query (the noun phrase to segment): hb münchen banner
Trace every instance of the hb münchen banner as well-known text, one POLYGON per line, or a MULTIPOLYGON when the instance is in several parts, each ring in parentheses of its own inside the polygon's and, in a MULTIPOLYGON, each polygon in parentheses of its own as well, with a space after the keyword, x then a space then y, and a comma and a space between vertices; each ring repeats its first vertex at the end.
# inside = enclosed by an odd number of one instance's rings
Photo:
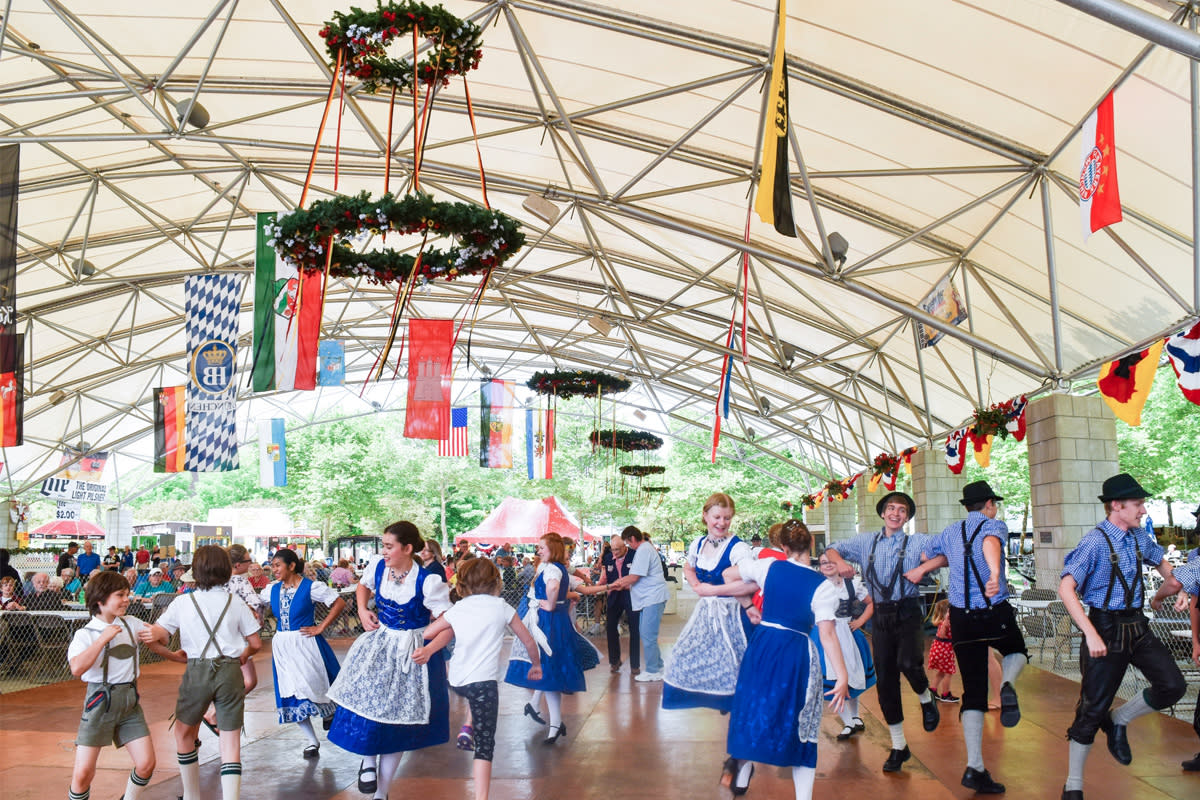
POLYGON ((213 275, 189 276, 185 282, 185 308, 188 364, 186 431, 187 446, 185 468, 189 472, 232 471, 239 467, 235 421, 236 399, 236 342, 240 301, 243 288, 243 277, 236 275, 213 275))

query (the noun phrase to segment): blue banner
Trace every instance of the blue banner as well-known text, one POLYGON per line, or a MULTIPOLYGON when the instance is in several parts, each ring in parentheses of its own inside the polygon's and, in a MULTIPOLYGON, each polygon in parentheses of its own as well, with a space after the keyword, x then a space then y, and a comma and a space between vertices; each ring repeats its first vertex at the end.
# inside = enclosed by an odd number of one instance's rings
POLYGON ((319 366, 317 380, 318 386, 340 386, 344 384, 345 378, 345 364, 344 343, 336 340, 324 340, 319 342, 318 349, 318 356, 319 366))
POLYGON ((239 467, 235 420, 236 406, 236 343, 244 278, 239 275, 208 274, 187 277, 185 281, 185 316, 188 366, 185 470, 191 472, 233 471, 239 467))

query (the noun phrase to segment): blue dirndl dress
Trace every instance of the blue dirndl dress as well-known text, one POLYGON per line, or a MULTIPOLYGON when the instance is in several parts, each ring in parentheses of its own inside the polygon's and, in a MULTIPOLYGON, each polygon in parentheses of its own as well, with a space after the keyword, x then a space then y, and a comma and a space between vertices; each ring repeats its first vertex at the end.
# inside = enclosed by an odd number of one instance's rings
POLYGON ((504 680, 509 684, 535 690, 569 693, 586 691, 586 687, 576 631, 570 617, 567 595, 569 588, 566 567, 552 562, 539 572, 534 582, 534 600, 546 599, 546 575, 553 570, 557 572, 559 583, 556 605, 552 611, 546 611, 531 602, 523 621, 539 646, 543 678, 534 682, 528 679, 527 674, 531 661, 527 652, 520 640, 514 640, 509 663, 504 680))
POLYGON ((359 636, 351 647, 341 672, 328 693, 338 705, 328 739, 347 751, 366 756, 413 750, 449 742, 449 701, 445 662, 440 650, 424 665, 414 664, 411 653, 424 644, 422 633, 431 620, 431 614, 424 604, 424 581, 431 573, 417 565, 416 591, 412 599, 402 605, 383 596, 381 590, 385 563, 380 559, 374 578, 374 598, 380 627, 359 636))
POLYGON ((790 561, 774 561, 769 568, 764 587, 763 621, 755 628, 740 668, 730 718, 727 749, 732 758, 788 767, 797 766, 815 767, 817 760, 817 742, 822 713, 822 677, 820 657, 810 636, 815 624, 812 604, 813 594, 826 580, 813 570, 790 561))
POLYGON ((272 611, 277 621, 277 630, 272 640, 272 659, 275 699, 280 723, 296 723, 313 716, 328 717, 334 714, 336 706, 328 697, 329 687, 339 674, 339 664, 333 650, 323 636, 307 637, 300 633, 301 628, 315 625, 315 606, 311 594, 313 582, 305 577, 293 593, 284 591, 282 582, 277 582, 271 587, 270 600, 272 611))
MULTIPOLYGON (((666 709, 705 707, 727 712, 732 708, 734 689, 751 626, 738 601, 727 597, 701 597, 675 644, 665 667, 662 707, 666 709)), ((695 567, 697 577, 701 582, 713 585, 724 585, 723 571, 731 566, 730 555, 739 538, 731 536, 715 567, 711 571, 695 567)), ((700 541, 698 550, 702 550, 707 537, 700 541)))

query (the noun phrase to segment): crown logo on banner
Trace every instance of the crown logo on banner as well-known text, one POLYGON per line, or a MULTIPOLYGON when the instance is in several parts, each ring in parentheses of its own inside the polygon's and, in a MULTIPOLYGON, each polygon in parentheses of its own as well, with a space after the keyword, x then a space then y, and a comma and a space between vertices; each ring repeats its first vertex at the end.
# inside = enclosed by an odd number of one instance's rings
POLYGON ((201 357, 210 365, 217 365, 222 363, 227 359, 228 355, 227 350, 214 343, 209 349, 201 352, 201 357))

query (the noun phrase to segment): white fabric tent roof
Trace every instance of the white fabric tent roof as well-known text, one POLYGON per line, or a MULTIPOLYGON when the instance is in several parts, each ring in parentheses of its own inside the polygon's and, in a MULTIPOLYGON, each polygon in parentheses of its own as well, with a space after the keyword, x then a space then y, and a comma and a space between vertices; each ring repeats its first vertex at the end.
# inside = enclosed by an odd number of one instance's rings
MULTIPOLYGON (((1188 59, 1052 0, 925 0, 920 4, 793 0, 787 22, 794 208, 800 239, 781 237, 755 217, 750 227, 748 360, 736 359, 728 442, 813 458, 832 475, 851 474, 883 451, 936 440, 968 419, 974 406, 1057 385, 1084 385, 1101 363, 1191 322, 1200 309, 1200 277, 1193 247, 1192 110, 1188 59), (1114 85, 1123 222, 1083 242, 1075 192, 1081 122, 1114 85), (947 274, 964 295, 971 317, 931 349, 917 351, 912 323, 922 299, 947 274), (850 243, 845 264, 834 263, 820 243, 835 230, 850 243)), ((141 463, 151 457, 151 387, 184 382, 183 276, 205 271, 252 272, 254 213, 297 204, 331 76, 317 31, 340 5, 308 0, 64 3, 59 0, 12 0, 0 54, 0 144, 21 143, 18 310, 28 341, 24 446, 4 453, 13 493, 27 490, 56 468, 61 444, 83 441, 141 463), (211 115, 207 128, 179 127, 173 108, 194 95, 211 115), (85 277, 75 267, 82 258, 97 269, 85 277)), ((483 62, 469 77, 491 205, 523 221, 530 245, 487 287, 456 389, 464 398, 482 372, 522 381, 538 368, 575 367, 621 372, 636 382, 625 403, 672 421, 709 425, 737 287, 747 206, 755 181, 775 12, 773 0, 578 1, 572 0, 446 1, 446 8, 485 27, 483 62), (545 195, 564 212, 549 226, 521 208, 529 193, 545 195), (616 325, 606 338, 586 324, 594 312, 616 325)), ((482 199, 462 82, 456 80, 436 97, 420 185, 442 199, 482 199)), ((376 286, 340 281, 331 286, 322 336, 346 340, 349 381, 361 381, 385 340, 393 294, 376 286)), ((341 128, 338 192, 382 192, 389 104, 350 81, 341 128)), ((242 419, 281 413, 300 423, 334 402, 358 403, 356 387, 301 396, 244 396, 242 419)), ((464 316, 475 280, 435 284, 412 305, 415 316, 464 316)), ((411 106, 400 105, 395 118, 392 189, 407 192, 412 163, 411 106)), ((311 197, 328 197, 334 186, 333 129, 324 137, 311 197)), ((248 367, 252 291, 247 280, 239 362, 248 367)), ((1138 8, 1188 24, 1173 2, 1139 2, 1138 8)), ((379 385, 365 399, 396 408, 404 391, 379 385)))

